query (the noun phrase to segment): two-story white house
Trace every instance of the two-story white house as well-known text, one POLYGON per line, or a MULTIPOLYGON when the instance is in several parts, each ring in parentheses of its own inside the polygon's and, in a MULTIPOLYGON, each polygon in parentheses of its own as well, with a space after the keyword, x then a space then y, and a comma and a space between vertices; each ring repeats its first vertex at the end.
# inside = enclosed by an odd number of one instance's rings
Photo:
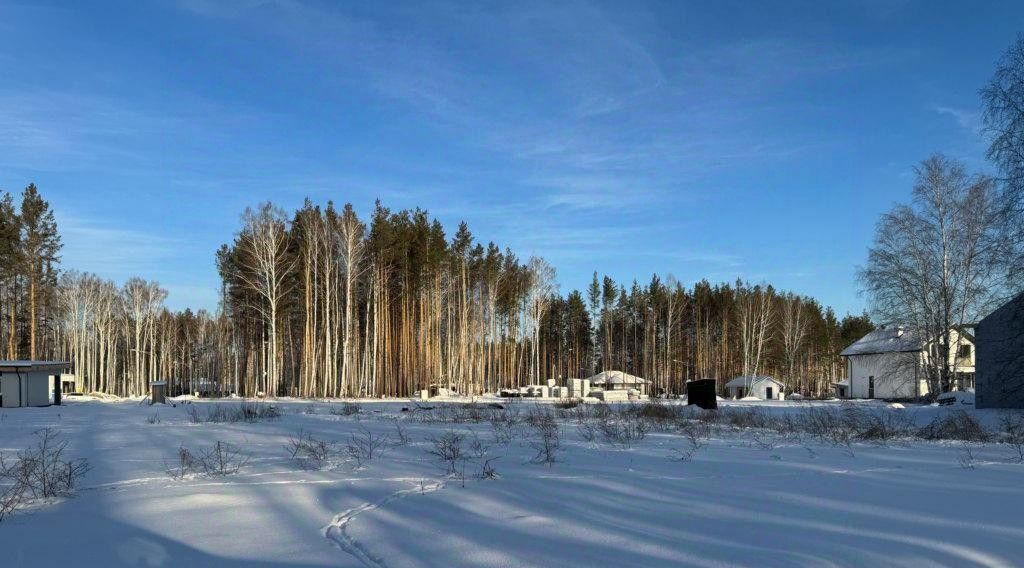
MULTIPOLYGON (((847 380, 836 385, 838 396, 846 398, 914 398, 929 394, 925 368, 930 358, 938 353, 938 340, 924 338, 919 332, 903 327, 877 328, 841 352, 847 367, 847 380)), ((959 390, 973 389, 975 373, 975 351, 974 338, 967 328, 950 329, 950 365, 955 372, 954 389, 959 390)))

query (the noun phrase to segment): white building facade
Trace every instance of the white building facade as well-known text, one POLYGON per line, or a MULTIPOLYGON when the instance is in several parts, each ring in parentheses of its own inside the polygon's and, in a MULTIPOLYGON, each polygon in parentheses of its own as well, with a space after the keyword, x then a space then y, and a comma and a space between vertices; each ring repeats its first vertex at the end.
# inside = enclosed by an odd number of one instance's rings
MULTIPOLYGON (((849 398, 882 399, 906 399, 929 395, 926 367, 930 358, 938 353, 938 341, 922 339, 920 334, 902 327, 875 329, 840 353, 846 361, 847 381, 840 383, 842 394, 849 398)), ((963 329, 950 329, 950 363, 954 373, 954 390, 973 390, 975 373, 975 348, 973 335, 963 329)))

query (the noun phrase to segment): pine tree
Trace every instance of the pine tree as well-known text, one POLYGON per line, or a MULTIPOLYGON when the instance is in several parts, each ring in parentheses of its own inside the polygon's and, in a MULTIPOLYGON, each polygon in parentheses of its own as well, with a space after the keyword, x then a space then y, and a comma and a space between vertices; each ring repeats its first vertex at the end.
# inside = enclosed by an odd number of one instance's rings
POLYGON ((58 254, 62 247, 54 215, 48 203, 39 194, 35 184, 29 184, 22 195, 21 214, 21 253, 25 275, 28 282, 29 334, 29 359, 35 359, 37 354, 38 334, 42 301, 46 299, 56 284, 56 273, 55 266, 60 260, 58 254))

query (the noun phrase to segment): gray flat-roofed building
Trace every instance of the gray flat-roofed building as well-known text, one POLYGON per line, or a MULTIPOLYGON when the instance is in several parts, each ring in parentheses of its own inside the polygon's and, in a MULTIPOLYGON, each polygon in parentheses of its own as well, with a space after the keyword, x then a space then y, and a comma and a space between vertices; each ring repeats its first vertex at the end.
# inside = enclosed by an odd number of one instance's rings
POLYGON ((1024 408, 1024 292, 981 320, 976 327, 977 369, 975 400, 975 408, 1024 408))
POLYGON ((66 362, 49 361, 5 360, 0 362, 0 402, 3 408, 48 406, 54 403, 55 387, 59 387, 59 378, 62 372, 69 368, 70 364, 66 362))

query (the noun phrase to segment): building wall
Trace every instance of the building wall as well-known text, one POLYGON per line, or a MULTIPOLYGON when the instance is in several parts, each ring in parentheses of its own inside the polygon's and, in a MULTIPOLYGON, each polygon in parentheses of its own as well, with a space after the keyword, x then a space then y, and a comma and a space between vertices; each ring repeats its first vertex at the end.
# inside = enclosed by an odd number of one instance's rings
POLYGON ((16 374, 8 373, 0 377, 0 392, 3 396, 3 408, 21 407, 21 383, 19 378, 16 374))
MULTIPOLYGON (((783 388, 774 383, 762 381, 751 386, 747 390, 745 387, 744 397, 749 396, 753 396, 763 400, 768 400, 766 389, 770 387, 774 391, 771 400, 783 400, 783 388)), ((736 398, 739 390, 733 386, 728 389, 730 398, 736 398)))
POLYGON ((52 376, 45 372, 23 373, 6 372, 0 378, 0 391, 3 395, 3 407, 8 408, 14 407, 41 406, 48 406, 53 403, 52 396, 52 391, 54 383, 52 376))
POLYGON ((1007 304, 998 309, 979 323, 976 329, 977 351, 976 374, 976 408, 1024 408, 1024 293, 1007 304))
POLYGON ((850 397, 855 398, 869 398, 870 377, 874 376, 874 398, 910 398, 927 394, 928 388, 920 369, 920 353, 884 353, 848 356, 850 387, 850 397))
POLYGON ((22 377, 23 391, 24 395, 23 406, 47 406, 52 404, 52 396, 53 380, 51 375, 46 372, 36 372, 32 373, 24 373, 22 377))

